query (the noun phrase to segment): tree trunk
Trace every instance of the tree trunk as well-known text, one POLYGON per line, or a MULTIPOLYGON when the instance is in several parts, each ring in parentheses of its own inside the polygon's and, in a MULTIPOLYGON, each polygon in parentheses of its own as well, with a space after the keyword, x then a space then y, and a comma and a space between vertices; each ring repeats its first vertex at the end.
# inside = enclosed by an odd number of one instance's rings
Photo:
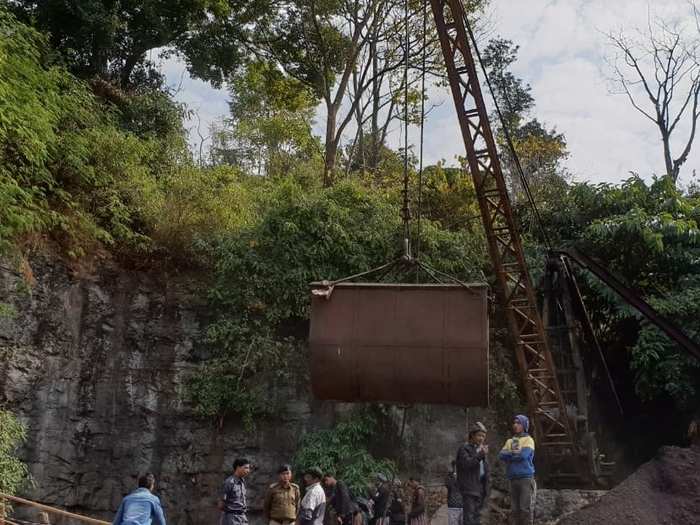
POLYGON ((380 100, 380 85, 378 77, 377 36, 376 38, 376 30, 371 42, 370 47, 370 51, 372 62, 372 104, 371 127, 371 133, 370 137, 371 143, 370 161, 369 163, 372 171, 376 171, 378 165, 379 149, 378 139, 379 137, 379 128, 378 124, 380 100))
POLYGON ((338 142, 336 139, 336 122, 338 109, 335 104, 329 103, 328 100, 326 104, 327 110, 324 167, 323 183, 324 187, 330 187, 333 182, 333 176, 337 154, 338 142))
POLYGON ((674 183, 677 179, 678 167, 674 167, 674 162, 673 164, 670 148, 670 137, 667 133, 663 125, 659 124, 659 127, 661 131, 663 147, 665 166, 667 175, 672 177, 674 183))
POLYGON ((328 187, 332 186, 334 177, 335 165, 337 155, 338 143, 334 140, 330 141, 332 142, 326 144, 326 155, 324 167, 324 177, 323 181, 324 187, 328 187))
POLYGON ((136 52, 126 58, 124 66, 120 74, 120 85, 123 89, 128 86, 131 74, 136 66, 141 60, 145 52, 143 53, 136 52))

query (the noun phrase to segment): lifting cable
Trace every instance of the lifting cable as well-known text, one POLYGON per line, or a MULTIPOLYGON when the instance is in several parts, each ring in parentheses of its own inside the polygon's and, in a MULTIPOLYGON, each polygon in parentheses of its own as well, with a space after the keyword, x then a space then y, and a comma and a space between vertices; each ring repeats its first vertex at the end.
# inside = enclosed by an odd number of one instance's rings
MULTIPOLYGON (((422 195, 423 185, 423 174, 424 164, 423 166, 424 140, 425 106, 425 96, 426 90, 425 86, 427 54, 427 6, 428 0, 423 0, 422 43, 421 78, 421 108, 420 119, 419 158, 418 185, 417 215, 416 226, 416 257, 420 258, 421 240, 422 195)), ((418 274, 415 278, 418 279, 418 274)))
POLYGON ((417 202, 415 250, 415 257, 411 249, 411 240, 410 222, 413 218, 411 214, 409 192, 409 149, 408 142, 409 112, 408 87, 410 51, 410 41, 409 22, 410 18, 408 0, 404 0, 404 76, 403 80, 404 86, 404 128, 403 133, 404 137, 403 190, 403 201, 402 216, 404 228, 404 257, 409 261, 420 258, 421 234, 422 200, 424 160, 425 89, 427 54, 427 0, 422 2, 422 31, 420 109, 419 129, 420 133, 419 162, 417 192, 417 202))
POLYGON ((404 234, 404 251, 403 256, 408 261, 412 260, 410 237, 411 237, 410 225, 411 215, 409 197, 409 171, 408 166, 409 162, 408 153, 408 91, 409 63, 409 58, 410 54, 409 49, 410 42, 409 29, 409 13, 408 0, 404 0, 404 75, 403 79, 404 97, 404 149, 403 182, 403 201, 402 214, 404 234))
POLYGON ((421 85, 420 94, 421 98, 419 127, 420 131, 420 139, 417 199, 416 232, 416 248, 414 257, 411 244, 411 214, 409 190, 409 152, 408 131, 409 127, 408 90, 410 49, 409 15, 410 15, 408 0, 404 0, 404 32, 403 36, 404 60, 403 90, 404 100, 403 116, 404 120, 403 134, 404 141, 403 186, 402 190, 403 202, 401 213, 403 224, 403 252, 400 257, 372 269, 331 281, 325 280, 319 283, 320 286, 312 290, 313 295, 330 298, 335 285, 375 275, 379 282, 397 268, 406 271, 406 267, 416 270, 416 279, 418 280, 420 269, 436 283, 443 284, 451 282, 469 289, 470 285, 451 275, 435 268, 420 259, 423 178, 424 172, 424 137, 427 47, 428 0, 423 0, 421 76, 421 85))
MULTIPOLYGON (((529 183, 526 177, 517 153, 509 130, 506 124, 484 63, 473 32, 465 10, 463 10, 464 14, 464 23, 475 52, 478 61, 490 93, 509 149, 516 167, 517 174, 522 183, 526 195, 530 205, 533 210, 537 224, 543 239, 549 251, 553 250, 539 211, 531 191, 529 183)), ((507 94, 503 94, 507 99, 507 94)))

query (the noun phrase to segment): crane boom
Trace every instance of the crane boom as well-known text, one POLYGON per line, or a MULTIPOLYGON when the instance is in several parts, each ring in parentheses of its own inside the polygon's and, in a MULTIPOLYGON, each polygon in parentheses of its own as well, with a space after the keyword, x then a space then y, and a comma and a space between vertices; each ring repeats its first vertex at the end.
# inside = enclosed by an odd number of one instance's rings
POLYGON ((554 362, 548 345, 545 328, 538 310, 535 292, 525 259, 518 227, 514 217, 477 73, 477 69, 469 40, 470 36, 461 0, 431 0, 431 6, 445 62, 467 156, 468 165, 473 181, 487 238, 489 253, 497 280, 498 297, 505 312, 509 332, 521 373, 538 447, 543 453, 550 476, 556 469, 556 476, 586 479, 589 469, 568 414, 560 389, 554 362))

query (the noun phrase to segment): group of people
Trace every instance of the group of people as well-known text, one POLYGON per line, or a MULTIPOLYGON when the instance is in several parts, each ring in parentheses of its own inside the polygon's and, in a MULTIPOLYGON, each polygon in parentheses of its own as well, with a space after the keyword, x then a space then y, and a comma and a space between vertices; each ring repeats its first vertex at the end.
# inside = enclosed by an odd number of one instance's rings
MULTIPOLYGON (((448 525, 480 525, 482 510, 488 500, 490 482, 489 475, 488 453, 489 447, 485 443, 487 428, 481 423, 477 421, 469 431, 465 444, 459 448, 452 470, 446 482, 448 490, 448 525)), ((499 459, 506 464, 506 474, 510 484, 512 524, 517 525, 531 525, 533 518, 536 489, 534 460, 535 442, 529 434, 529 419, 524 415, 516 415, 513 421, 513 437, 508 439, 499 453, 499 459)))
MULTIPOLYGON (((263 516, 268 525, 427 525, 424 489, 416 479, 410 478, 406 486, 410 496, 408 506, 404 502, 403 491, 398 483, 381 474, 377 476, 376 488, 367 497, 353 496, 347 484, 330 473, 324 473, 317 467, 308 468, 303 475, 305 490, 303 497, 299 486, 293 482, 291 465, 285 464, 278 468, 278 480, 267 488, 263 505, 263 516)), ((224 483, 219 501, 219 508, 222 512, 221 525, 243 525, 247 523, 244 479, 250 471, 250 465, 246 459, 236 459, 233 473, 224 483)))
MULTIPOLYGON (((308 468, 303 475, 305 489, 303 497, 299 486, 293 482, 292 466, 286 464, 279 467, 277 481, 268 487, 263 504, 263 515, 268 525, 427 525, 426 492, 417 479, 411 478, 405 486, 379 473, 375 489, 368 497, 353 497, 347 485, 330 473, 324 473, 317 467, 308 468)), ((466 441, 459 449, 447 482, 448 494, 448 525, 479 525, 481 513, 487 501, 489 489, 488 445, 485 444, 487 428, 478 421, 469 431, 466 441)), ((517 415, 513 422, 514 436, 507 440, 498 457, 506 464, 506 471, 511 487, 511 508, 514 525, 531 525, 534 508, 535 483, 534 476, 534 441, 528 433, 529 421, 525 415, 517 415)), ((152 474, 146 474, 138 479, 138 489, 123 498, 112 525, 167 525, 159 498, 154 495, 155 479, 152 474)), ((245 478, 251 473, 251 462, 244 458, 237 458, 233 464, 233 472, 224 482, 217 504, 221 514, 221 525, 248 525, 245 478)))

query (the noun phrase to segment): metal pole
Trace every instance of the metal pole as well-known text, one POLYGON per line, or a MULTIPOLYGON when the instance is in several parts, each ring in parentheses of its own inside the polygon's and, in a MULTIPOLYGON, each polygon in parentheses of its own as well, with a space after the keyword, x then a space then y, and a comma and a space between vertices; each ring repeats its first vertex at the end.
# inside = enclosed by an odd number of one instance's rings
POLYGON ((0 493, 0 505, 2 505, 2 499, 4 499, 33 507, 51 514, 62 516, 94 525, 111 525, 109 522, 76 514, 66 511, 45 505, 21 498, 0 493))

